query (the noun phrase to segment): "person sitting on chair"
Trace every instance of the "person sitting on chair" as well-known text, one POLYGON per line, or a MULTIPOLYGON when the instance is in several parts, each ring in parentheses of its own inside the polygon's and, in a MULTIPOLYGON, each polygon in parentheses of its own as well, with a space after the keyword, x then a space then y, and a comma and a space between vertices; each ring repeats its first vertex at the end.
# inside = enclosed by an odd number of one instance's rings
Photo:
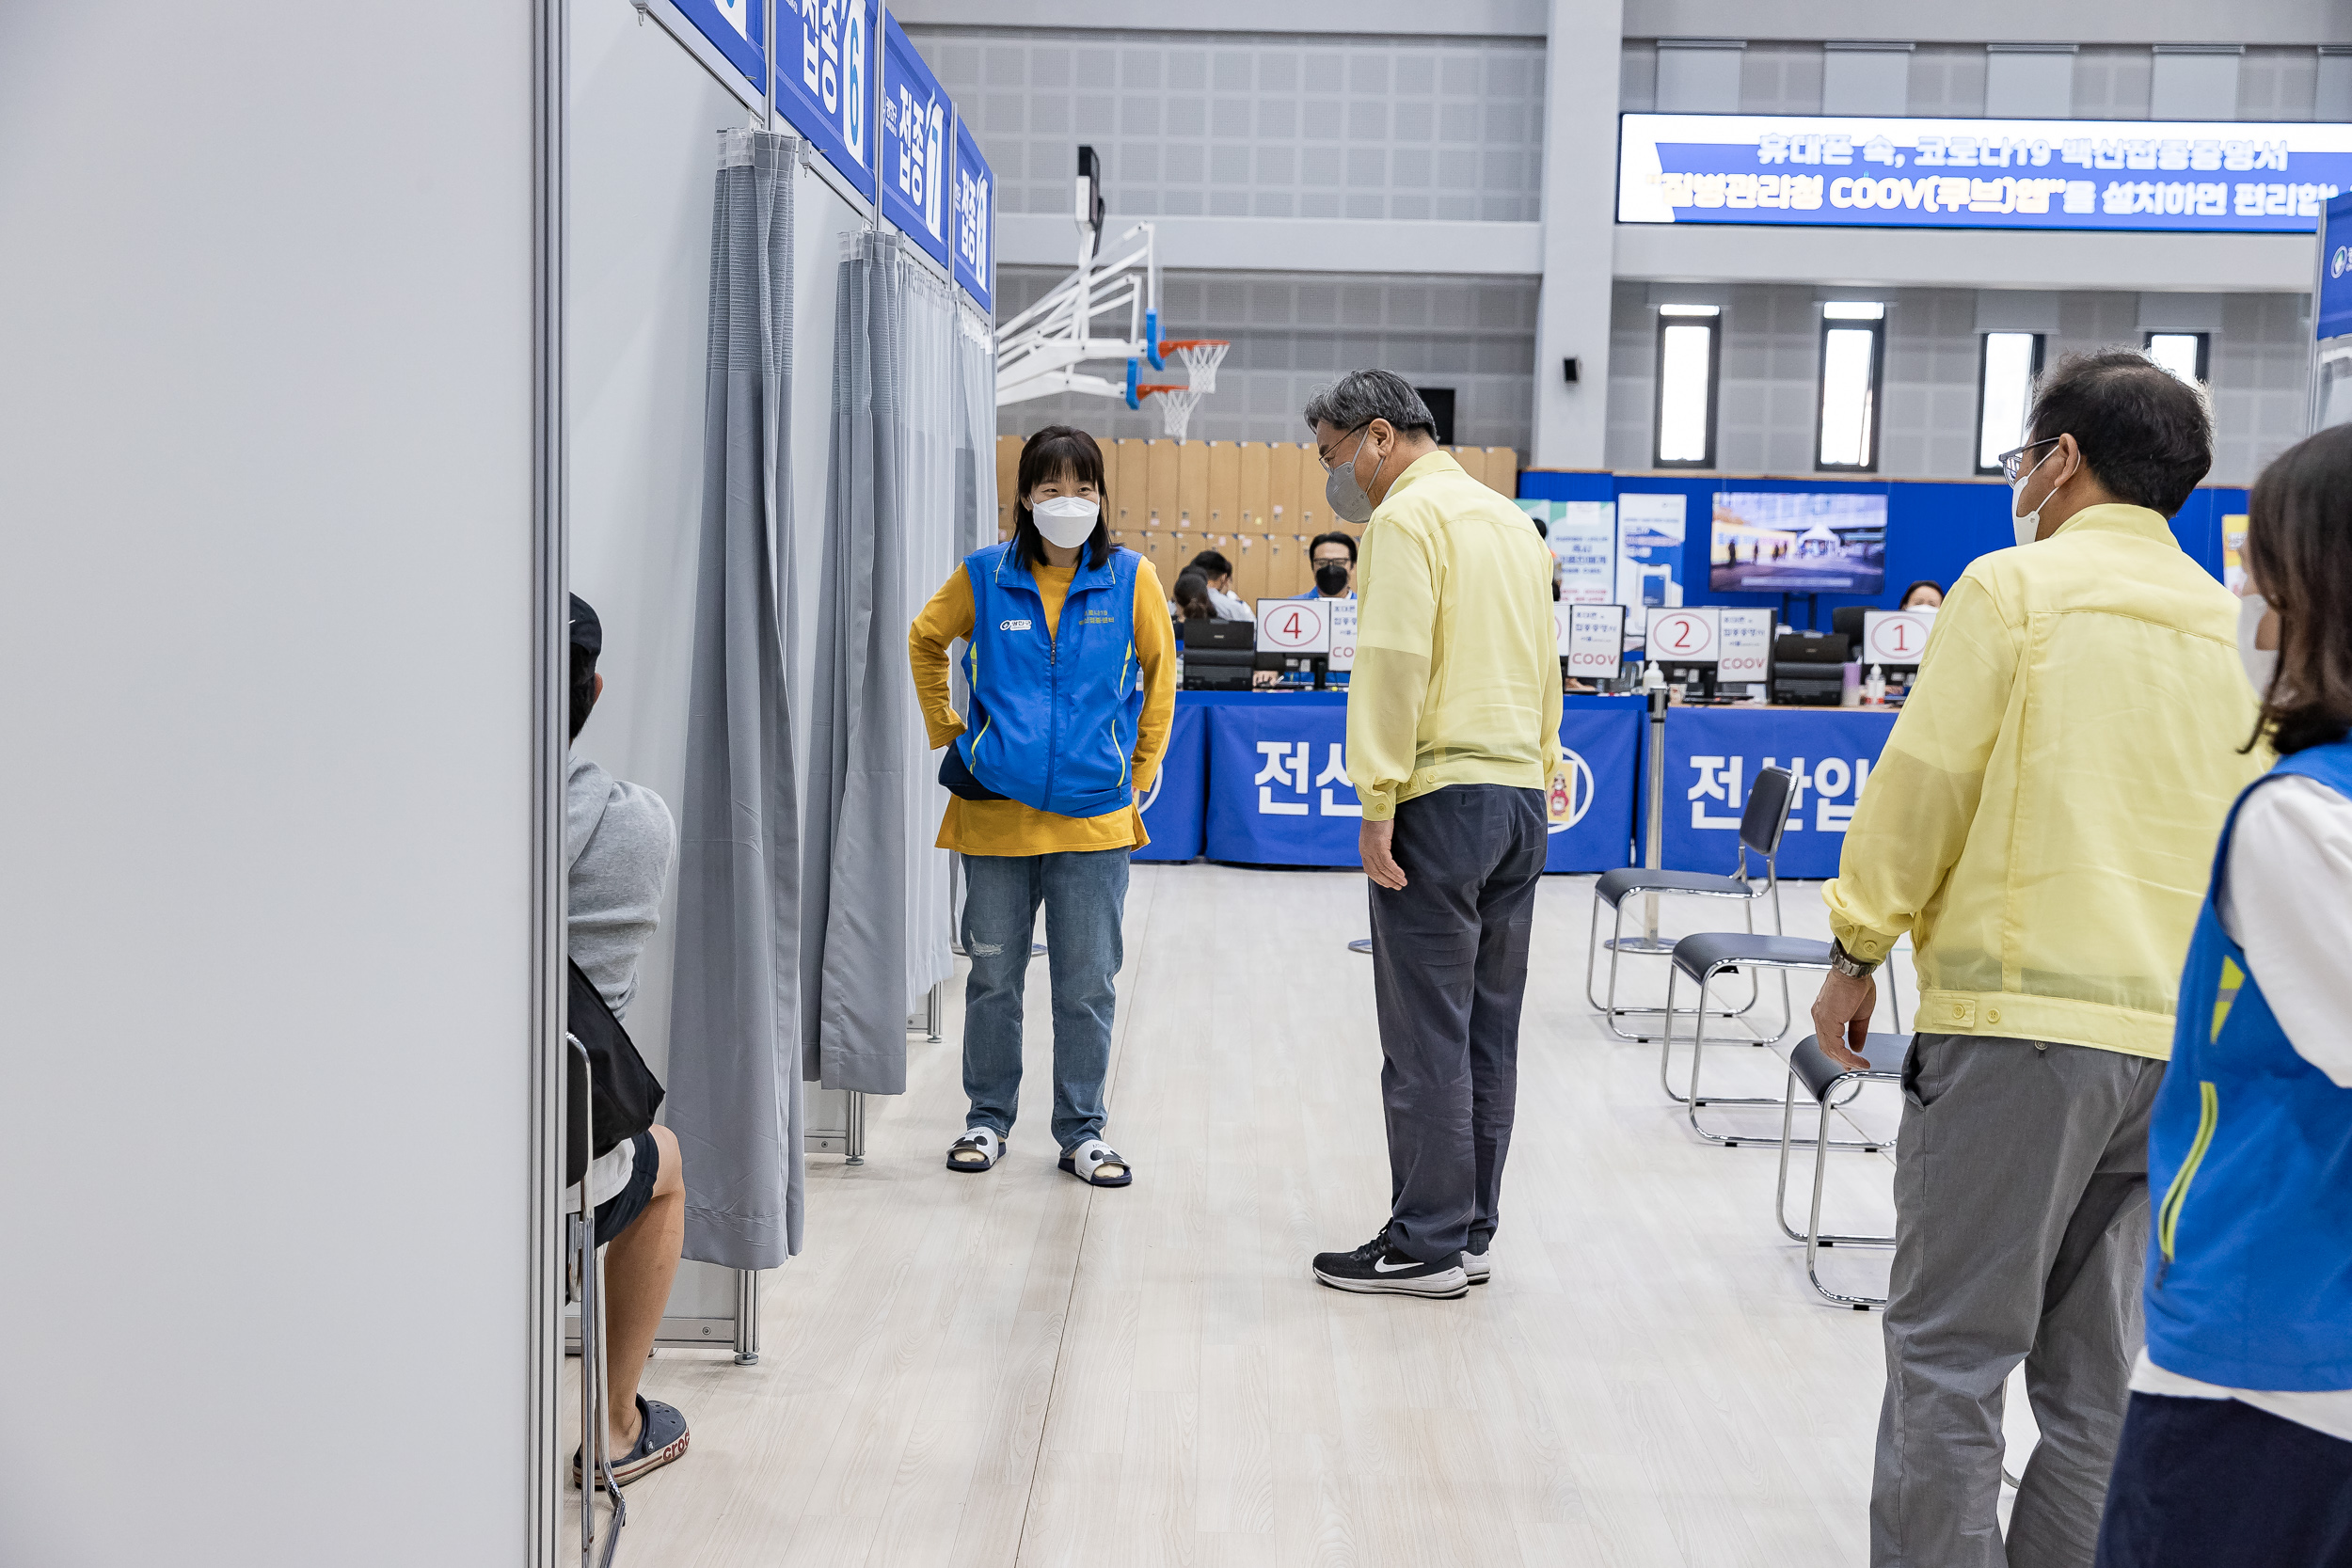
MULTIPOLYGON (((678 1409, 637 1393, 681 1258, 685 1204, 679 1148, 669 1128, 657 1124, 595 1160, 585 1178, 596 1211, 595 1242, 605 1250, 605 1370, 612 1476, 622 1485, 680 1458, 690 1443, 687 1423, 678 1409)), ((567 763, 564 826, 568 955, 596 988, 616 1019, 624 1019, 636 989, 638 963, 655 929, 676 846, 672 813, 657 793, 616 778, 575 751, 567 763)), ((601 624, 593 609, 575 594, 570 600, 569 732, 575 743, 605 686, 596 668, 601 650, 601 624)), ((565 1197, 566 1208, 578 1209, 577 1186, 565 1197)))
POLYGON ((1199 570, 1204 577, 1215 619, 1239 621, 1253 621, 1254 617, 1248 605, 1232 592, 1233 568, 1229 559, 1220 552, 1213 549, 1199 552, 1187 567, 1187 571, 1199 570))

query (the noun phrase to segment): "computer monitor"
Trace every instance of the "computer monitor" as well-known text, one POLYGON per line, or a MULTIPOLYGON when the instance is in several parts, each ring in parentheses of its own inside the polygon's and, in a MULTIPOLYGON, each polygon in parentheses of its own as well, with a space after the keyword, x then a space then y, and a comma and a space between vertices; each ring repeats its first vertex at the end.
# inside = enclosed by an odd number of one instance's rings
POLYGON ((1725 492, 1713 497, 1709 583, 1714 592, 1876 594, 1883 590, 1887 497, 1846 492, 1725 492))
POLYGON ((1179 640, 1188 650, 1209 649, 1248 652, 1254 648, 1255 623, 1248 621, 1213 619, 1189 619, 1177 622, 1179 640))

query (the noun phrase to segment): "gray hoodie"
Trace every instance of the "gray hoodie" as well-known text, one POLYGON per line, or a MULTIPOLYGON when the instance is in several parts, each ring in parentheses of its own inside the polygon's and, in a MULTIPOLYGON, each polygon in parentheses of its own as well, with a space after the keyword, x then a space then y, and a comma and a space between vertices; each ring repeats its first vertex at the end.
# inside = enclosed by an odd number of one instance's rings
MULTIPOLYGON (((598 990, 616 1017, 624 1017, 635 992, 640 957, 655 930, 676 844, 670 809, 657 794, 638 784, 614 779, 599 766, 575 753, 570 758, 566 781, 565 823, 569 955, 598 990)), ((594 1162, 587 1178, 591 1200, 599 1205, 625 1188, 634 1169, 633 1146, 626 1141, 594 1162)))

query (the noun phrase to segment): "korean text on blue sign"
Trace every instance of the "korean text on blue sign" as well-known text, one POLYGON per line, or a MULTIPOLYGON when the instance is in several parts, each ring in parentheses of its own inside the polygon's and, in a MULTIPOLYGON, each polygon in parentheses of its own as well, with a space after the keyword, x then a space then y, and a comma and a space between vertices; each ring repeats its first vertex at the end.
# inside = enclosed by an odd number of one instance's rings
POLYGON ((764 99, 766 85, 764 39, 765 8, 757 0, 673 0, 677 9, 746 79, 755 99, 764 99))
POLYGON ((1777 860, 1779 875, 1796 879, 1836 877, 1849 822, 1896 721, 1894 713, 1677 707, 1668 712, 1665 739, 1665 793, 1661 838, 1663 864, 1669 869, 1728 873, 1737 861, 1738 834, 1748 793, 1761 768, 1778 767, 1793 774, 1790 812, 1777 860))
POLYGON ((959 116, 956 125, 954 180, 951 208, 952 263, 955 279, 983 309, 993 309, 993 173, 969 128, 959 116))
POLYGON ((885 13, 882 50, 879 166, 882 213, 944 266, 948 262, 946 186, 952 140, 953 107, 946 94, 894 16, 885 13))
POLYGON ((873 189, 869 124, 874 67, 874 33, 866 0, 784 0, 778 10, 782 42, 775 77, 778 110, 857 191, 869 192, 873 189))
POLYGON ((2311 233, 2326 201, 2352 183, 2352 125, 2322 122, 2217 122, 1628 114, 1621 116, 1618 222, 2311 233))
POLYGON ((2327 206, 2321 235, 2322 253, 2317 303, 2313 323, 2315 335, 2320 341, 2352 334, 2352 196, 2331 199, 2327 206))

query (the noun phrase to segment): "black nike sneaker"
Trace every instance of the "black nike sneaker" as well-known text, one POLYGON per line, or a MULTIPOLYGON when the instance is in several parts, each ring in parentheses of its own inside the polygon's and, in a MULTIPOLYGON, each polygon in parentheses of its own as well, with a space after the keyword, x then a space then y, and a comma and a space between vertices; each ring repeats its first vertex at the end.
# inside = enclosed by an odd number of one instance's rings
POLYGON ((1422 1262, 1391 1247, 1386 1229, 1354 1251, 1318 1254, 1313 1261, 1313 1272, 1319 1282, 1335 1289, 1359 1293, 1386 1293, 1450 1300, 1467 1294, 1470 1285, 1458 1252, 1435 1262, 1422 1262))

